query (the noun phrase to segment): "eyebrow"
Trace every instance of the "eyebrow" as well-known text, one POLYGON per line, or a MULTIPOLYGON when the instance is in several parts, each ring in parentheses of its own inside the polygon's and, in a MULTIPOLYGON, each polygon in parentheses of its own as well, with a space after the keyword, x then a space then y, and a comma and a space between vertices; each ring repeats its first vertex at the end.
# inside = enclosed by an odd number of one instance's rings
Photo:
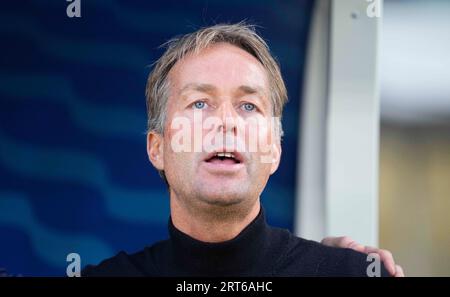
POLYGON ((241 92, 245 94, 257 94, 261 96, 264 96, 265 94, 265 92, 263 88, 261 87, 254 87, 243 85, 238 88, 238 90, 241 92))
POLYGON ((214 93, 218 90, 217 89, 214 85, 209 84, 195 83, 190 83, 186 85, 180 90, 180 94, 188 90, 193 90, 205 93, 214 93))

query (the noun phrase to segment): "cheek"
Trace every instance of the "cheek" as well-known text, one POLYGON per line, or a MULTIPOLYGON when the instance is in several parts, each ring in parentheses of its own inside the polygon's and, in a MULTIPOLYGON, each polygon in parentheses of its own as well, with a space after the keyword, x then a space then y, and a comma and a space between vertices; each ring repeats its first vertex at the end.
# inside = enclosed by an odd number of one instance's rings
POLYGON ((164 136, 164 165, 166 176, 178 179, 176 178, 181 172, 185 171, 185 167, 183 157, 184 153, 183 153, 178 150, 184 146, 180 145, 177 145, 175 140, 177 133, 182 133, 181 129, 167 129, 164 136))
POLYGON ((256 117, 246 123, 245 132, 245 138, 246 146, 249 150, 250 153, 266 154, 270 152, 272 148, 273 137, 273 133, 271 125, 269 120, 261 116, 262 117, 256 117))
POLYGON ((247 182, 250 187, 257 192, 260 193, 262 192, 270 176, 270 165, 266 163, 260 162, 260 156, 257 155, 253 157, 256 159, 251 163, 251 165, 247 167, 248 180, 247 182))
POLYGON ((185 128, 181 129, 171 129, 166 132, 164 139, 164 166, 170 170, 178 174, 181 173, 185 173, 188 171, 192 173, 192 169, 196 163, 197 153, 192 150, 192 147, 194 143, 193 138, 193 134, 190 128, 185 128), (188 129, 187 133, 184 129, 188 129))
POLYGON ((267 162, 264 162, 264 160, 263 156, 259 155, 256 155, 253 161, 250 169, 250 173, 252 173, 254 175, 262 176, 266 176, 270 175, 271 167, 271 163, 267 162))

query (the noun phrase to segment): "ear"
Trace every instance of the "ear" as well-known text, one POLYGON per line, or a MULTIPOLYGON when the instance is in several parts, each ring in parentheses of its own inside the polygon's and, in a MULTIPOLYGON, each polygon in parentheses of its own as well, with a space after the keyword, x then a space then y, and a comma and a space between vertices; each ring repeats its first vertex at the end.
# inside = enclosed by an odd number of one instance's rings
POLYGON ((157 133, 153 132, 148 132, 147 135, 147 151, 148 157, 150 161, 157 170, 164 170, 163 154, 164 154, 163 136, 157 133))
POLYGON ((271 151, 272 157, 272 161, 270 174, 272 174, 278 169, 281 157, 281 143, 279 142, 272 144, 272 153, 271 151))

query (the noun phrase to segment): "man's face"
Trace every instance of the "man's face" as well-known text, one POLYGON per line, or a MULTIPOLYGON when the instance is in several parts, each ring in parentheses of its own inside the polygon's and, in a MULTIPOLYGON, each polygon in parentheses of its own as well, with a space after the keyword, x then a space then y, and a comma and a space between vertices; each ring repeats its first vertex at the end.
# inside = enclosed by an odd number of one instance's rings
POLYGON ((188 199, 187 203, 218 205, 230 205, 257 200, 265 186, 269 177, 278 167, 281 150, 278 136, 274 132, 272 120, 272 106, 269 85, 266 71, 257 59, 247 52, 235 46, 225 43, 218 43, 195 54, 189 55, 174 65, 169 74, 169 94, 164 135, 153 134, 149 136, 149 150, 156 146, 159 160, 152 159, 152 152, 149 152, 150 159, 157 169, 164 170, 172 195, 188 199))

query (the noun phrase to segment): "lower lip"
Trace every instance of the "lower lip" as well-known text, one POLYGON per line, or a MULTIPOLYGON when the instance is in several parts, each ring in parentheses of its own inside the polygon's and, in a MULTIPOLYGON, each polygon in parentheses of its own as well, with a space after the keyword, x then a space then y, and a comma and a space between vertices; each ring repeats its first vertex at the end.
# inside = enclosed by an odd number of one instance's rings
POLYGON ((233 160, 233 163, 229 161, 216 161, 208 162, 204 161, 203 164, 207 170, 208 170, 215 173, 235 173, 239 171, 244 168, 244 164, 242 162, 240 163, 235 163, 233 160))

